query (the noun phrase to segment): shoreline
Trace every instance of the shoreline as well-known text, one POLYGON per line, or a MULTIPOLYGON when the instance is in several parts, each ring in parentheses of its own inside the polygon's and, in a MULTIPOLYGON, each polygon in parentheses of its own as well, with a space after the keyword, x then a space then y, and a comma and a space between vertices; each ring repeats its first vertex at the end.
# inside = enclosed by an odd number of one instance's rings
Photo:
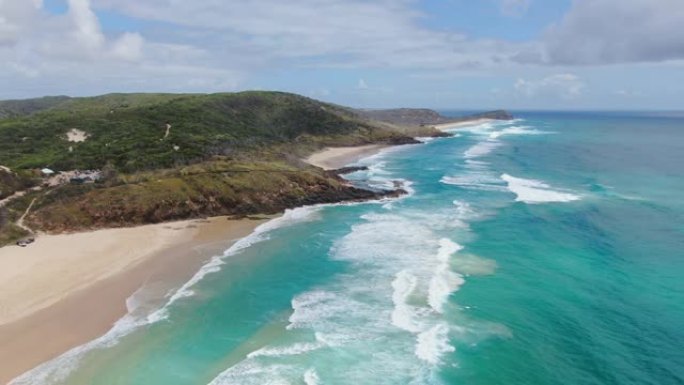
MULTIPOLYGON (((358 161, 363 158, 379 153, 383 149, 394 146, 395 145, 377 144, 370 144, 366 145, 337 147, 327 147, 310 155, 302 160, 305 162, 325 170, 334 170, 342 168, 358 161)), ((470 120, 459 122, 432 125, 435 129, 445 132, 449 130, 478 125, 494 121, 496 119, 484 118, 470 120)))
POLYGON ((23 373, 72 349, 104 335, 118 320, 128 313, 127 300, 142 289, 153 300, 160 300, 171 290, 179 287, 192 277, 209 258, 221 254, 236 241, 252 233, 255 228, 267 220, 230 220, 225 217, 207 218, 125 228, 108 229, 82 233, 40 236, 35 243, 25 248, 9 246, 0 249, 0 384, 4 384, 23 373))
MULTIPOLYGON (((221 254, 236 241, 252 233, 254 229, 268 220, 239 219, 233 220, 223 216, 207 219, 186 220, 127 228, 118 228, 59 235, 40 235, 35 243, 26 248, 7 246, 0 249, 0 384, 5 383, 69 350, 94 340, 108 332, 115 323, 129 312, 127 301, 142 290, 150 296, 144 300, 161 301, 170 290, 178 288, 190 279, 209 258, 221 254), (52 297, 43 290, 43 301, 26 306, 27 301, 15 296, 23 289, 2 290, 14 282, 5 277, 22 254, 30 254, 29 263, 19 263, 19 276, 22 272, 28 281, 41 281, 29 267, 31 263, 45 262, 45 258, 35 255, 52 253, 55 249, 67 254, 77 254, 76 260, 87 261, 92 254, 105 254, 105 269, 96 274, 81 271, 76 286, 67 287, 61 286, 62 291, 48 290, 52 297), (84 239, 92 241, 92 237, 103 250, 99 253, 77 245, 84 239), (118 245, 107 250, 107 239, 118 245), (141 249, 133 252, 129 243, 141 249), (7 255, 14 254, 13 261, 8 261, 7 255), (13 315, 12 305, 8 297, 15 301, 13 315), (17 312, 18 302, 24 308, 17 312)), ((374 155, 391 146, 383 143, 357 146, 329 147, 310 155, 304 161, 314 166, 329 170, 339 169, 366 157, 374 155)), ((54 266, 42 273, 65 280, 59 274, 65 271, 63 263, 76 263, 67 257, 54 266)), ((436 126, 439 130, 483 123, 491 119, 478 120, 436 126)))
POLYGON ((372 144, 368 145, 343 147, 327 147, 320 151, 315 152, 308 157, 303 160, 314 166, 327 170, 333 170, 341 168, 358 161, 363 158, 373 155, 390 146, 382 144, 372 144))

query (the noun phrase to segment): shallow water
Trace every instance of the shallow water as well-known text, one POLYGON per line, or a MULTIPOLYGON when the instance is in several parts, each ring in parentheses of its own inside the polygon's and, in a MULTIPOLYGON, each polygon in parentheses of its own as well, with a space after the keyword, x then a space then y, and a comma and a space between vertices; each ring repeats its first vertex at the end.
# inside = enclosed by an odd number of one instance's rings
POLYGON ((393 180, 403 180, 412 194, 397 200, 296 209, 271 222, 209 264, 179 293, 170 293, 167 306, 151 314, 134 314, 123 320, 108 335, 31 371, 15 383, 116 384, 538 384, 679 384, 684 382, 684 233, 684 118, 668 115, 577 113, 523 113, 517 121, 481 124, 459 131, 458 137, 430 140, 427 144, 396 147, 360 162, 371 169, 348 176, 361 185, 391 186, 393 180))

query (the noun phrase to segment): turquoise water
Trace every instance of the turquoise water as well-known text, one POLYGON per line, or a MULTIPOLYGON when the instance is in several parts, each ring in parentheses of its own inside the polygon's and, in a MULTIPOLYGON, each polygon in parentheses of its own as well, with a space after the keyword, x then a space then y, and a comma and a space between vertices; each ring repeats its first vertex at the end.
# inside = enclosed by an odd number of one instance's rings
POLYGON ((188 385, 259 384, 684 384, 684 117, 671 114, 567 113, 522 113, 517 121, 478 125, 459 130, 453 138, 435 139, 421 145, 396 147, 360 162, 371 169, 348 176, 358 184, 382 187, 401 179, 412 194, 397 200, 296 209, 271 222, 211 262, 161 309, 153 312, 138 297, 130 298, 131 314, 120 321, 110 333, 24 375, 15 383, 188 385))

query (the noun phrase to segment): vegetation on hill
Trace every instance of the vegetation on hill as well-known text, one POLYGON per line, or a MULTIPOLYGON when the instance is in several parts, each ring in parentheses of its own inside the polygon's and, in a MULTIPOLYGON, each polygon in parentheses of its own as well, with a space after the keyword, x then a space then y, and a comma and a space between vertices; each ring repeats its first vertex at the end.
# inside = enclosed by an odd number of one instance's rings
MULTIPOLYGON (((0 102, 0 192, 0 199, 25 190, 27 195, 5 201, 0 210, 0 246, 29 234, 15 223, 34 202, 24 221, 31 229, 57 232, 139 224, 216 215, 270 214, 301 205, 376 198, 400 194, 404 191, 369 191, 352 186, 336 174, 306 164, 300 159, 325 146, 347 146, 374 143, 400 144, 418 143, 413 137, 448 135, 430 126, 415 124, 425 119, 438 120, 448 119, 431 110, 360 111, 288 93, 252 92, 208 94, 113 94, 84 98, 56 97, 0 102), (58 171, 99 169, 103 178, 92 184, 70 184, 27 190, 40 183, 37 171, 45 167, 58 171)), ((503 113, 491 114, 477 117, 507 118, 503 113)))
POLYGON ((101 168, 108 165, 123 173, 185 165, 205 160, 214 155, 234 156, 261 151, 279 144, 297 144, 335 145, 342 139, 351 144, 408 141, 407 135, 382 124, 361 118, 349 110, 296 95, 276 92, 245 92, 234 94, 186 95, 153 94, 111 95, 92 98, 70 99, 51 108, 28 115, 0 120, 0 163, 17 169, 48 167, 60 170, 101 168), (74 128, 85 131, 89 137, 85 142, 73 143, 67 140, 66 133, 74 128))
POLYGON ((14 241, 30 234, 27 231, 15 225, 16 220, 20 217, 23 212, 24 208, 28 204, 16 204, 7 206, 7 198, 13 196, 15 192, 26 190, 38 182, 30 173, 22 172, 20 175, 0 165, 0 246, 14 241))
POLYGON ((34 173, 30 171, 22 170, 17 173, 3 166, 0 166, 0 201, 12 195, 16 192, 35 186, 38 182, 38 179, 34 173))
POLYGON ((23 100, 12 100, 0 101, 0 118, 8 118, 29 115, 36 112, 52 108, 70 100, 71 98, 64 96, 48 96, 46 97, 23 100))
POLYGON ((369 199, 399 195, 402 191, 368 191, 351 186, 343 180, 313 167, 299 168, 277 162, 262 162, 240 163, 223 160, 217 160, 162 172, 138 175, 132 180, 106 188, 66 186, 52 194, 45 195, 36 202, 35 214, 31 217, 28 225, 54 232, 102 227, 122 226, 217 215, 234 215, 271 214, 281 212, 285 209, 310 204, 369 199))
POLYGON ((368 119, 354 110, 291 94, 276 92, 244 92, 213 94, 113 94, 87 98, 56 97, 0 103, 0 165, 9 166, 18 173, 0 178, 0 186, 8 186, 6 195, 35 183, 17 177, 45 167, 58 171, 78 169, 101 169, 105 179, 89 185, 64 185, 31 193, 29 198, 15 199, 4 209, 4 226, 0 226, 0 246, 26 234, 11 224, 26 210, 33 198, 37 198, 25 222, 33 229, 53 232, 157 222, 176 219, 217 215, 243 215, 275 212, 305 204, 376 198, 401 192, 368 191, 353 187, 337 176, 302 162, 301 158, 325 146, 342 146, 372 143, 402 144, 418 142, 412 137, 440 135, 434 128, 400 126, 368 119), (85 141, 69 141, 68 133, 75 129, 85 133, 85 141))

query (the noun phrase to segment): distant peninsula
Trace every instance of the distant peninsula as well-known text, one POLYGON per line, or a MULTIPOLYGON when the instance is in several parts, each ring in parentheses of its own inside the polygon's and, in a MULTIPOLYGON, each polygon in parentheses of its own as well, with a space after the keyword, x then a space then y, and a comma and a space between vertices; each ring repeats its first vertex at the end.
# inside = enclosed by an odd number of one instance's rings
POLYGON ((360 114, 369 119, 378 120, 400 125, 416 125, 420 126, 439 125, 472 121, 484 119, 499 120, 509 120, 514 118, 509 112, 503 110, 497 110, 474 114, 467 115, 460 117, 447 117, 442 115, 436 111, 429 109, 404 108, 394 109, 360 110, 360 114))

